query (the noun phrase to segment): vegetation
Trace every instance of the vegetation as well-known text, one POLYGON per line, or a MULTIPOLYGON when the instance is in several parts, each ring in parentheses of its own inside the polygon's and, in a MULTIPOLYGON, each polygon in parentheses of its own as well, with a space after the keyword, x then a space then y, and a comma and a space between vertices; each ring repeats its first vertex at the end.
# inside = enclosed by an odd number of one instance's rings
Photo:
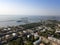
POLYGON ((37 23, 33 23, 24 25, 20 25, 26 29, 30 29, 41 25, 41 23, 39 22, 37 23))
MULTIPOLYGON (((54 37, 59 38, 60 38, 60 34, 55 33, 56 29, 55 26, 57 26, 56 23, 60 23, 55 20, 47 20, 53 22, 51 23, 52 24, 48 23, 45 25, 43 26, 50 27, 52 29, 50 30, 45 30, 44 32, 40 32, 39 30, 39 35, 42 36, 46 37, 47 38, 49 36, 54 35, 54 37)), ((36 40, 32 34, 28 39, 27 36, 21 37, 15 40, 12 40, 12 41, 7 44, 9 45, 33 45, 33 42, 39 39, 40 38, 36 38, 36 40), (26 41, 26 43, 23 42, 26 41)), ((29 29, 34 28, 34 30, 36 30, 35 27, 43 25, 42 26, 44 25, 40 22, 36 23, 34 23, 22 25, 19 26, 21 26, 25 29, 29 29)), ((17 28, 19 27, 12 27, 12 31, 13 30, 17 28)), ((44 23, 46 23, 45 21, 44 23)), ((44 42, 44 44, 45 44, 45 43, 44 42)), ((49 43, 48 42, 48 44, 49 44, 49 43)), ((47 45, 47 44, 46 43, 46 45, 47 45)))

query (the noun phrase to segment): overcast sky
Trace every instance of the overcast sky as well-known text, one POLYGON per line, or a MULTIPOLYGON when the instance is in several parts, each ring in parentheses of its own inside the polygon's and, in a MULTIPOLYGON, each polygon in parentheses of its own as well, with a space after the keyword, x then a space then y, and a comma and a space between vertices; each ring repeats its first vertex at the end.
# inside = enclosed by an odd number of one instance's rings
POLYGON ((0 0, 0 15, 60 15, 60 0, 0 0))

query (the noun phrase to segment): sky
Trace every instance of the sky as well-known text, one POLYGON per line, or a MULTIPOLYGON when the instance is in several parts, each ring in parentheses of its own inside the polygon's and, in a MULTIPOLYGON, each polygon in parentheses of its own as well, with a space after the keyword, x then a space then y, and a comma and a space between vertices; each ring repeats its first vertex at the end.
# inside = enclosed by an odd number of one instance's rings
POLYGON ((47 15, 60 15, 60 0, 0 0, 0 15, 44 15, 42 16, 47 15))

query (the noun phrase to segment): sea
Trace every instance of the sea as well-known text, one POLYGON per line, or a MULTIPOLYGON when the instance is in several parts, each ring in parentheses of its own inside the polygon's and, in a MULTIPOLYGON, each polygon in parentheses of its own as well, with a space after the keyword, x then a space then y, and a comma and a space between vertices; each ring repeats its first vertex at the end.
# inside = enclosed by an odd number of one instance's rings
POLYGON ((22 25, 30 23, 40 22, 41 20, 45 21, 43 20, 51 20, 51 19, 55 20, 59 20, 60 22, 60 16, 43 16, 37 15, 39 16, 35 15, 31 16, 25 15, 27 16, 21 15, 0 15, 0 27, 2 27, 13 26, 22 25))

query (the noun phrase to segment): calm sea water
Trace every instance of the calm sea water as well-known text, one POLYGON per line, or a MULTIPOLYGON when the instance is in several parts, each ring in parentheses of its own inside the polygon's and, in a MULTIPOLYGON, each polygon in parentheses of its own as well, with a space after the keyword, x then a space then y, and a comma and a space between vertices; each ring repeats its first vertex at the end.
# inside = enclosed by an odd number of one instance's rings
POLYGON ((0 19, 0 27, 2 27, 13 26, 20 25, 28 23, 38 22, 42 20, 46 20, 51 19, 60 20, 60 17, 52 16, 26 16, 14 15, 4 15, 2 16, 1 14, 0 19), (18 22, 16 21, 21 20, 21 22, 18 22), (28 21, 27 22, 27 20, 28 20, 28 21))

